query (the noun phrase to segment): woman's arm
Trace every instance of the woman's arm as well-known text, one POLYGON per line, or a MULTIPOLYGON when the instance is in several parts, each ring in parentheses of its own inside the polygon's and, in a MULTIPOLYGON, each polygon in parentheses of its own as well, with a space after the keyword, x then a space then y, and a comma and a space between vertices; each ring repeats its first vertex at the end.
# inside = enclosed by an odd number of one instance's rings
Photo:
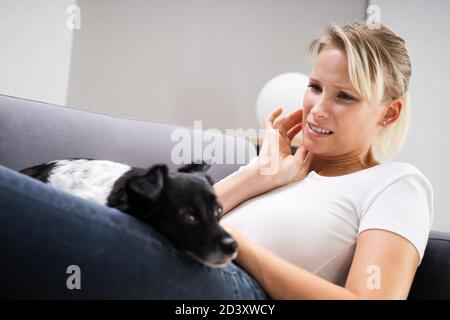
POLYGON ((419 256, 414 246, 407 240, 396 234, 381 230, 368 230, 360 234, 357 241, 357 246, 349 275, 345 287, 338 286, 282 259, 227 225, 221 224, 238 241, 238 257, 235 261, 249 272, 261 285, 273 299, 406 299, 412 283, 418 263, 419 256))
POLYGON ((274 187, 271 180, 264 176, 260 175, 260 169, 258 163, 255 162, 239 168, 239 170, 221 180, 214 185, 214 189, 219 201, 223 207, 223 215, 238 205, 248 199, 268 191, 274 187))
POLYGON ((218 200, 223 206, 223 213, 224 215, 242 202, 264 192, 271 187, 269 185, 265 186, 258 173, 259 169, 256 163, 250 164, 240 167, 238 171, 234 172, 214 185, 214 190, 217 196, 218 200), (239 193, 235 191, 239 189, 239 193))

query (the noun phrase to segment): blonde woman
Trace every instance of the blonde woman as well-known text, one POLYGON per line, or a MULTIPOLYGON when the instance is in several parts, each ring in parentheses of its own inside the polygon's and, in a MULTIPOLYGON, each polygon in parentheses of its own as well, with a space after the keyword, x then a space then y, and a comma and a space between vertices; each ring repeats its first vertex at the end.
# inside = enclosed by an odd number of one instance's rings
POLYGON ((409 82, 411 74, 411 64, 404 41, 385 26, 373 30, 361 22, 340 27, 335 25, 329 28, 325 36, 312 42, 310 50, 317 49, 317 57, 310 75, 310 82, 303 101, 303 108, 279 120, 282 109, 275 110, 265 121, 265 128, 268 132, 258 159, 214 185, 227 213, 221 222, 238 240, 239 254, 236 262, 254 277, 269 296, 275 299, 406 299, 417 268, 423 256, 432 222, 432 186, 418 169, 407 163, 391 161, 378 162, 377 158, 390 159, 400 148, 407 134, 409 107, 409 82), (294 155, 289 150, 290 142, 301 130, 304 139, 294 155), (279 169, 272 175, 261 174, 266 166, 274 166, 279 169), (279 148, 272 144, 275 138, 279 143, 279 148))
POLYGON ((313 42, 311 49, 317 49, 317 58, 310 76, 310 85, 304 97, 302 109, 280 119, 281 108, 270 114, 265 122, 267 136, 259 156, 214 186, 225 213, 221 223, 235 236, 239 246, 237 260, 224 268, 209 268, 174 250, 170 243, 152 229, 117 211, 62 192, 0 165, 0 265, 0 297, 41 298, 251 299, 407 299, 415 272, 423 256, 432 220, 432 189, 426 178, 411 164, 389 161, 380 163, 376 157, 388 159, 399 149, 406 134, 409 108, 408 85, 411 73, 410 61, 403 40, 386 28, 370 29, 362 22, 341 27, 332 26, 324 37, 313 42), (302 131, 302 143, 294 155, 290 153, 291 140, 302 131))

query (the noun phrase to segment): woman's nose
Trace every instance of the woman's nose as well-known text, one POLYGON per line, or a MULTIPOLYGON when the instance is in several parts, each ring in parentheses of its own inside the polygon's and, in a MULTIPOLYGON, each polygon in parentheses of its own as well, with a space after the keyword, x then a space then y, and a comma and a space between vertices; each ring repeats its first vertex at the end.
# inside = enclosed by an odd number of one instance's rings
POLYGON ((320 102, 313 107, 310 112, 312 113, 314 117, 321 118, 328 118, 328 113, 326 109, 325 110, 324 105, 321 100, 320 102))

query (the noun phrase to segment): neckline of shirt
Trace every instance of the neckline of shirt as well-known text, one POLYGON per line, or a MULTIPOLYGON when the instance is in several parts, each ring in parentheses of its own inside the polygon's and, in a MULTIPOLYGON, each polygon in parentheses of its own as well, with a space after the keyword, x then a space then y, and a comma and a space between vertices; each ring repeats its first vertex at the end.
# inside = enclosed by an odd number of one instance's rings
POLYGON ((392 162, 384 162, 386 163, 381 163, 377 165, 364 169, 352 173, 336 176, 325 176, 319 175, 316 171, 312 170, 308 175, 308 177, 313 178, 319 180, 331 180, 336 179, 353 176, 356 175, 369 172, 370 171, 381 167, 386 165, 392 162))

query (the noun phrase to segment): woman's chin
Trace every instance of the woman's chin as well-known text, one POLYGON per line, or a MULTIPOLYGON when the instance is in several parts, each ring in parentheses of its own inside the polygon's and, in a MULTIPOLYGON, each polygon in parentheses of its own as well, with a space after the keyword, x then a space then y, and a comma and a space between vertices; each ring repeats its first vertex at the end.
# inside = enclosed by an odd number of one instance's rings
POLYGON ((303 143, 304 146, 307 151, 317 155, 324 155, 328 153, 329 153, 329 148, 328 148, 323 144, 316 142, 314 142, 308 139, 305 139, 303 143))
POLYGON ((305 138, 303 142, 303 146, 306 147, 304 148, 310 152, 314 153, 318 153, 322 147, 318 145, 318 144, 314 142, 309 139, 305 138))

